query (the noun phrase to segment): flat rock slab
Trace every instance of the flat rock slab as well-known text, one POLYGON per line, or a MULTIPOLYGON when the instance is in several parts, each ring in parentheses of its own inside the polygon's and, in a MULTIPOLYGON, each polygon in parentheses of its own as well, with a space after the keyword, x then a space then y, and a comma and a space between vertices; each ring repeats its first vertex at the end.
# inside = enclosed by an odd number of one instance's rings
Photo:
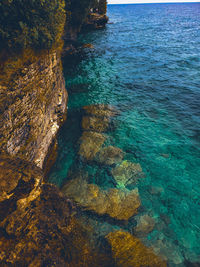
POLYGON ((86 160, 93 160, 98 151, 100 150, 103 144, 106 139, 106 136, 102 134, 96 132, 88 131, 84 131, 79 141, 80 141, 80 146, 78 154, 86 160))
POLYGON ((134 229, 134 233, 138 236, 144 236, 153 231, 155 224, 155 220, 153 218, 146 214, 139 216, 136 217, 137 225, 134 229))
POLYGON ((103 164, 107 165, 111 165, 116 164, 122 162, 122 161, 124 154, 124 153, 120 148, 112 146, 108 146, 101 149, 97 154, 95 160, 100 163, 103 164))
POLYGON ((166 262, 159 257, 155 255, 153 251, 142 244, 140 240, 129 233, 124 231, 119 230, 119 231, 109 233, 106 237, 106 238, 109 243, 111 247, 112 253, 112 255, 115 261, 117 267, 167 267, 167 266, 166 262))
POLYGON ((102 118, 91 116, 84 116, 82 120, 82 129, 85 130, 99 132, 104 132, 108 129, 109 123, 109 118, 106 117, 102 118))
POLYGON ((129 161, 125 160, 119 165, 114 168, 111 172, 112 174, 119 186, 124 187, 130 184, 136 183, 138 179, 144 177, 144 174, 141 167, 139 163, 133 163, 129 161))
POLYGON ((100 189, 97 185, 93 184, 88 184, 85 180, 77 178, 79 179, 74 179, 68 182, 62 189, 64 195, 73 200, 80 206, 87 210, 93 211, 100 215, 106 214, 113 218, 120 220, 127 220, 135 214, 136 214, 138 209, 140 205, 140 201, 138 191, 138 189, 130 190, 125 189, 121 190, 114 188, 107 191, 100 189))
POLYGON ((118 115, 118 113, 115 107, 114 107, 110 105, 101 104, 97 104, 97 105, 84 106, 83 109, 87 115, 99 117, 112 117, 118 115))

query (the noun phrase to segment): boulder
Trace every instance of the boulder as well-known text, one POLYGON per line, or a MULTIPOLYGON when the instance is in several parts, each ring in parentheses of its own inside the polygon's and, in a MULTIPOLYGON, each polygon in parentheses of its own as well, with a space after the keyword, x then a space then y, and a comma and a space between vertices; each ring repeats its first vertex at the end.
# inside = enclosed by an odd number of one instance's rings
POLYGON ((113 218, 120 220, 127 220, 135 214, 136 214, 138 209, 140 205, 140 201, 138 191, 138 189, 130 190, 125 189, 121 190, 115 188, 108 190, 101 190, 97 185, 93 184, 88 184, 85 180, 77 178, 70 181, 61 189, 64 195, 73 200, 80 206, 84 208, 85 210, 89 210, 95 212, 100 215, 106 214, 113 218))
POLYGON ((114 258, 117 267, 167 267, 167 266, 166 262, 154 254, 154 252, 149 248, 148 248, 142 244, 140 240, 130 234, 130 233, 119 230, 119 231, 109 233, 106 237, 106 238, 109 243, 111 247, 112 253, 112 257, 114 258))
POLYGON ((117 115, 118 113, 114 106, 102 104, 95 104, 97 105, 84 106, 83 109, 86 114, 90 116, 103 117, 112 117, 117 115))
POLYGON ((83 48, 94 49, 94 45, 89 43, 88 43, 86 44, 85 44, 82 46, 83 48))
POLYGON ((146 215, 138 216, 136 217, 137 225, 134 229, 134 233, 138 236, 144 236, 149 233, 153 231, 155 224, 155 220, 151 217, 149 215, 145 214, 146 215))
POLYGON ((100 150, 103 144, 106 139, 105 135, 98 133, 90 131, 84 131, 80 139, 80 146, 78 154, 86 160, 93 160, 98 151, 100 150))
POLYGON ((111 172, 113 176, 118 184, 118 186, 124 187, 130 184, 136 183, 138 179, 144 177, 144 173, 143 172, 140 164, 138 163, 133 163, 129 161, 125 160, 119 165, 114 168, 111 172))
POLYGON ((116 164, 121 162, 123 158, 123 151, 119 148, 113 146, 109 146, 101 149, 97 154, 95 160, 100 163, 103 164, 107 165, 111 165, 116 164))
POLYGON ((104 132, 108 129, 109 123, 109 119, 106 117, 102 118, 91 116, 84 116, 82 120, 82 129, 85 130, 99 132, 104 132))

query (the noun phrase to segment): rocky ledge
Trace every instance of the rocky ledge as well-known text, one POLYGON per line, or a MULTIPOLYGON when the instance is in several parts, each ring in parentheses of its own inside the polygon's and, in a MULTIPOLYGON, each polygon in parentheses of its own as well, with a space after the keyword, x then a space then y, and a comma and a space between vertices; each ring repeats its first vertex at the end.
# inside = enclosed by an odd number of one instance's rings
POLYGON ((43 174, 40 168, 30 163, 23 160, 5 155, 0 155, 0 191, 1 195, 0 200, 0 266, 58 266, 72 267, 89 266, 112 266, 112 260, 105 255, 92 249, 89 243, 88 230, 83 228, 73 215, 76 209, 70 200, 63 196, 61 192, 53 185, 47 184, 43 184, 43 174))
POLYGON ((99 29, 104 28, 107 23, 109 19, 105 14, 101 14, 103 15, 96 13, 90 13, 87 18, 83 25, 83 29, 88 30, 95 29, 99 29))

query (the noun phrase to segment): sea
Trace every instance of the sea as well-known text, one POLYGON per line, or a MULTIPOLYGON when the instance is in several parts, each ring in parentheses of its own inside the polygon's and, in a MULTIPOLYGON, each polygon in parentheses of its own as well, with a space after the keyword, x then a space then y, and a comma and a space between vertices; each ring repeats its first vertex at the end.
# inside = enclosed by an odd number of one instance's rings
MULTIPOLYGON (((156 254, 161 255, 168 261, 169 266, 179 267, 192 266, 200 266, 200 3, 172 3, 168 4, 146 4, 108 5, 109 22, 105 28, 81 33, 78 39, 79 45, 88 44, 93 45, 74 55, 63 58, 63 69, 69 96, 68 107, 68 117, 58 136, 58 156, 49 176, 49 182, 53 183, 60 187, 67 182, 72 172, 79 170, 85 170, 89 174, 90 183, 94 183, 104 190, 116 187, 107 166, 103 166, 96 163, 82 160, 78 154, 79 146, 79 139, 82 134, 81 123, 83 115, 83 106, 98 104, 109 104, 116 108, 118 115, 113 120, 113 128, 107 134, 107 144, 120 148, 124 151, 126 160, 140 164, 145 175, 143 179, 138 179, 137 186, 141 201, 141 207, 137 216, 147 214, 155 221, 154 229, 145 236, 141 237, 142 242, 153 249, 156 254)), ((127 225, 118 225, 117 221, 101 220, 90 214, 99 236, 118 228, 131 232, 135 222, 133 218, 127 225)))

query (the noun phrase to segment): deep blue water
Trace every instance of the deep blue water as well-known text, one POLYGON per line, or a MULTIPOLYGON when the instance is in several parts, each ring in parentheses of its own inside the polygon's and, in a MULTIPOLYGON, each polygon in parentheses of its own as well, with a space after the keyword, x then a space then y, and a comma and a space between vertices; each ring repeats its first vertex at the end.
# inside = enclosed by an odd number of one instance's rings
POLYGON ((94 44, 94 50, 86 50, 83 54, 72 59, 64 58, 64 71, 69 98, 68 109, 68 118, 59 135, 59 152, 58 159, 50 175, 50 181, 60 186, 67 178, 71 169, 82 168, 87 168, 94 177, 93 181, 103 188, 110 187, 109 179, 103 169, 99 170, 98 166, 77 162, 78 139, 81 135, 80 123, 82 114, 81 110, 82 106, 98 103, 112 104, 120 111, 120 115, 116 118, 116 129, 109 133, 111 144, 120 148, 127 152, 126 157, 131 161, 140 163, 146 175, 146 179, 141 179, 137 184, 142 202, 143 212, 151 215, 156 221, 155 230, 142 240, 148 245, 154 247, 155 251, 165 256, 169 261, 171 266, 186 266, 186 262, 200 262, 200 3, 191 4, 170 4, 116 5, 108 6, 108 15, 112 24, 108 24, 106 29, 80 34, 79 43, 90 43, 94 44), (102 179, 98 179, 101 175, 102 179))

